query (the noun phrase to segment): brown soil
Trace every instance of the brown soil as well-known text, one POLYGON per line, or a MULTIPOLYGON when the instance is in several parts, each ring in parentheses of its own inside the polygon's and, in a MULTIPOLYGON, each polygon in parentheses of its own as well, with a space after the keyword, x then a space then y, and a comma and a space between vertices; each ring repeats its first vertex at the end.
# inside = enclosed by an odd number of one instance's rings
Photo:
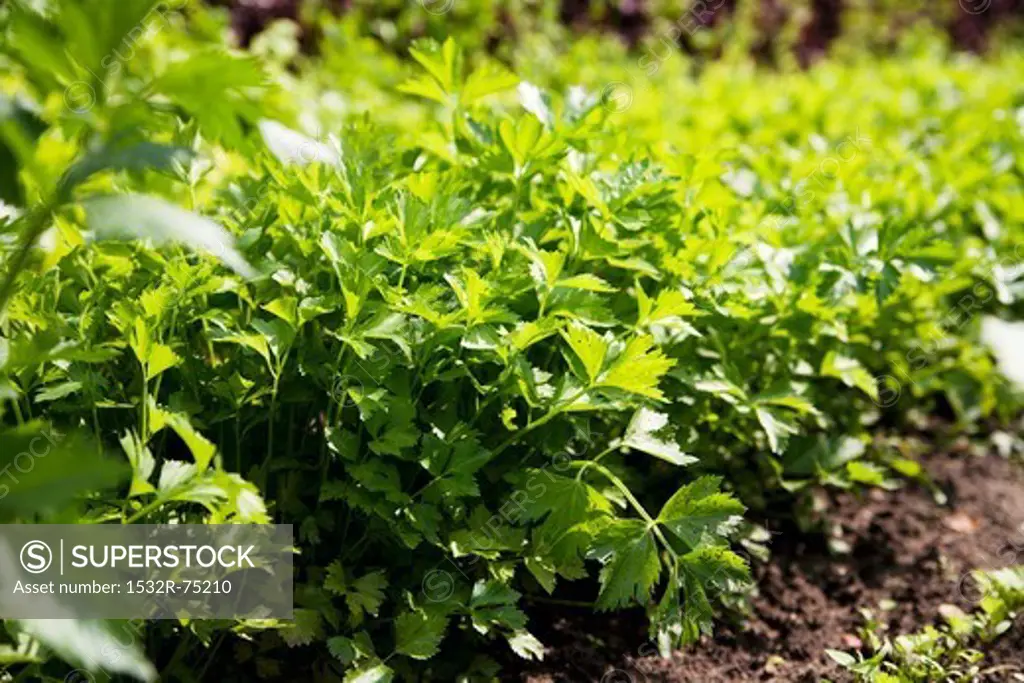
POLYGON ((985 670, 990 674, 983 680, 993 683, 1007 681, 1024 681, 1024 635, 1024 616, 1019 616, 1011 630, 986 651, 985 670))
MULTIPOLYGON (((596 681, 603 683, 739 683, 751 681, 812 682, 825 678, 835 681, 849 680, 823 651, 828 648, 850 651, 859 646, 860 609, 871 609, 892 634, 913 632, 938 621, 938 607, 948 602, 969 610, 976 595, 968 572, 973 569, 991 569, 1024 562, 1024 477, 1019 466, 997 456, 935 455, 924 463, 934 482, 949 498, 943 507, 924 486, 909 486, 893 492, 874 490, 864 496, 845 493, 824 497, 822 515, 833 523, 832 539, 850 548, 844 555, 831 552, 826 533, 802 533, 789 525, 769 524, 773 534, 771 562, 754 568, 759 590, 752 602, 752 614, 733 625, 718 626, 715 636, 668 660, 658 658, 646 636, 642 613, 596 617, 586 610, 559 606, 536 610, 531 628, 550 648, 543 663, 508 663, 506 680, 533 683, 596 681), (882 601, 891 601, 887 610, 878 609, 882 601)), ((994 671, 985 680, 1010 681, 1024 672, 1024 619, 992 647, 983 666, 994 671)))

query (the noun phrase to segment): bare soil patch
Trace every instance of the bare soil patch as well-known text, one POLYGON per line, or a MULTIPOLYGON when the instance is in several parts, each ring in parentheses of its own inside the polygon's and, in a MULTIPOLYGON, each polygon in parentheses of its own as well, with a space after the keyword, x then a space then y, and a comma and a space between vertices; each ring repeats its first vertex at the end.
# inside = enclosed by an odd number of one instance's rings
MULTIPOLYGON (((938 454, 929 456, 924 463, 934 483, 947 495, 947 504, 939 505, 928 487, 913 485, 894 491, 874 490, 866 494, 837 493, 824 497, 822 514, 832 522, 831 538, 849 545, 846 555, 830 552, 829 533, 800 531, 790 522, 766 522, 773 533, 771 562, 754 568, 759 590, 749 617, 734 624, 720 625, 715 636, 667 661, 657 657, 646 637, 643 615, 639 612, 597 617, 583 608, 546 604, 533 611, 532 629, 550 648, 544 662, 525 665, 506 660, 505 680, 532 683, 599 681, 606 683, 686 682, 729 683, 772 681, 778 683, 849 680, 825 654, 825 648, 848 649, 856 647, 861 608, 871 609, 893 634, 913 632, 938 621, 938 607, 948 602, 969 610, 976 595, 969 571, 1024 563, 1024 475, 1020 466, 997 456, 938 454), (895 605, 884 611, 877 609, 886 600, 895 605)), ((1010 681, 1014 673, 1024 673, 1024 622, 994 645, 986 662, 992 681, 1010 681)))

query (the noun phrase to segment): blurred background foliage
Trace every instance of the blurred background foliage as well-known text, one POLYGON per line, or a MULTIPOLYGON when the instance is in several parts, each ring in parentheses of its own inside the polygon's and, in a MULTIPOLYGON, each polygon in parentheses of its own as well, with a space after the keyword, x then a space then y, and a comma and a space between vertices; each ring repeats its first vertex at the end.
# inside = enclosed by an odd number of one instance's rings
POLYGON ((294 19, 304 26, 304 45, 313 46, 320 13, 357 15, 365 28, 363 32, 400 51, 416 38, 431 37, 442 40, 451 34, 469 49, 483 48, 504 57, 518 40, 544 33, 557 39, 595 32, 618 34, 629 47, 637 48, 650 43, 672 43, 683 52, 707 58, 723 57, 730 52, 747 53, 761 62, 781 66, 794 61, 804 67, 829 54, 863 50, 886 52, 894 50, 905 35, 924 28, 944 33, 953 49, 980 52, 991 50, 1021 34, 1024 1, 1017 0, 217 0, 213 3, 230 8, 233 29, 242 45, 246 45, 273 19, 294 19))

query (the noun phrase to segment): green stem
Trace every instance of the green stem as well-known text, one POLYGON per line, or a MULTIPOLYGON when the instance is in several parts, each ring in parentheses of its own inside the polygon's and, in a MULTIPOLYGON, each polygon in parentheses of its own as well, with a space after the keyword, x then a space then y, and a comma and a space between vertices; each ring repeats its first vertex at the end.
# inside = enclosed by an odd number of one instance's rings
POLYGON ((340 411, 343 406, 343 402, 337 400, 335 395, 337 388, 336 383, 347 349, 346 345, 342 345, 336 357, 334 364, 331 379, 330 377, 331 386, 329 390, 330 394, 327 410, 325 429, 333 428, 334 422, 340 414, 340 411))
POLYGON ((267 449, 264 460, 260 467, 263 483, 266 484, 266 473, 273 455, 274 449, 275 423, 278 401, 280 382, 291 351, 291 346, 285 351, 276 366, 276 370, 272 370, 274 377, 271 400, 268 427, 267 449))
POLYGON ((467 430, 474 427, 479 419, 494 402, 502 397, 502 389, 508 377, 513 371, 512 359, 510 359, 509 364, 502 372, 494 384, 496 388, 492 394, 480 404, 473 415, 468 422, 460 422, 453 431, 449 438, 449 442, 453 441, 456 436, 462 436, 459 428, 465 425, 464 429, 467 430))
POLYGON ((274 431, 280 378, 280 373, 276 373, 274 379, 269 413, 268 432, 267 449, 265 459, 260 469, 265 471, 273 454, 274 431))
POLYGON ((239 474, 243 474, 241 468, 242 463, 241 452, 241 406, 234 416, 234 423, 235 453, 235 472, 239 474))
POLYGON ((93 428, 96 438, 97 444, 97 453, 102 456, 103 450, 101 432, 97 407, 95 401, 92 404, 91 409, 93 428))
POLYGON ((15 416, 18 425, 23 425, 25 421, 21 410, 20 403, 20 399, 16 397, 11 399, 11 403, 15 416))
POLYGON ((191 646, 191 641, 187 638, 181 638, 175 651, 165 667, 163 669, 161 676, 163 678, 176 667, 178 663, 187 653, 191 646))
POLYGON ((494 456, 496 456, 512 445, 522 437, 554 419, 563 413, 566 407, 571 405, 588 391, 588 388, 584 388, 565 401, 550 410, 545 415, 509 436, 507 439, 498 445, 494 452, 494 456))
POLYGON ((530 602, 555 605, 561 606, 578 607, 592 609, 594 608, 594 602, 551 598, 530 594, 526 594, 522 598, 530 602))
POLYGON ((606 456, 619 448, 621 444, 617 443, 614 443, 591 460, 586 462, 580 467, 580 471, 577 473, 576 480, 579 481, 582 477, 586 470, 593 466, 597 465, 598 462, 606 456))
POLYGON ((634 509, 647 524, 654 535, 673 559, 678 563, 679 557, 662 533, 656 520, 652 518, 643 506, 634 496, 627 486, 613 473, 608 468, 593 461, 575 461, 572 466, 587 467, 595 469, 607 479, 619 490, 634 509))
POLYGON ((141 417, 140 422, 141 426, 142 442, 144 446, 149 443, 148 406, 149 395, 148 390, 148 381, 146 378, 148 371, 145 363, 143 365, 142 399, 141 406, 141 417))
POLYGON ((166 502, 165 497, 158 497, 124 521, 123 524, 131 524, 144 517, 158 508, 166 502))

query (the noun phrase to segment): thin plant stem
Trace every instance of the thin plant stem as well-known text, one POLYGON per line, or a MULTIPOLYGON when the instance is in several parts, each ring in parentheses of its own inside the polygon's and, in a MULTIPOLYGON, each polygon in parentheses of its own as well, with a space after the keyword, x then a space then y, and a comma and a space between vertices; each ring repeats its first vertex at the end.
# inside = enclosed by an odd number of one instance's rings
POLYGON ((594 468, 613 484, 645 522, 654 535, 673 559, 678 563, 679 557, 667 540, 660 529, 657 521, 651 517, 644 507, 635 497, 626 485, 613 473, 606 467, 594 461, 575 462, 574 466, 594 468))

